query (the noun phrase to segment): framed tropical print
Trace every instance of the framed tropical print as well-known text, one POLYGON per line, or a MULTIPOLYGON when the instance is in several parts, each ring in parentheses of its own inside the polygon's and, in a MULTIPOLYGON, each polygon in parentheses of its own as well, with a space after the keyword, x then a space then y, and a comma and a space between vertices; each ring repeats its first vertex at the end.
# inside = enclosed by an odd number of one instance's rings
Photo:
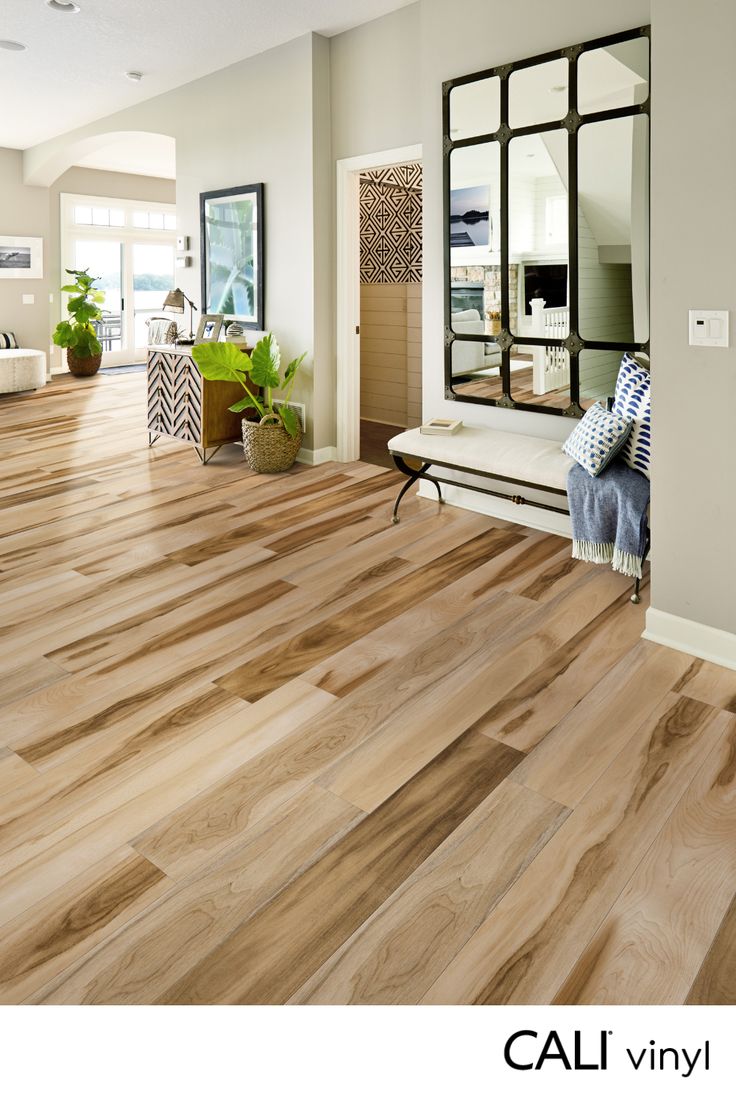
POLYGON ((265 329, 264 312, 264 214, 263 183, 201 193, 200 198, 202 292, 203 313, 223 316, 226 321, 236 320, 246 327, 261 330, 265 329))

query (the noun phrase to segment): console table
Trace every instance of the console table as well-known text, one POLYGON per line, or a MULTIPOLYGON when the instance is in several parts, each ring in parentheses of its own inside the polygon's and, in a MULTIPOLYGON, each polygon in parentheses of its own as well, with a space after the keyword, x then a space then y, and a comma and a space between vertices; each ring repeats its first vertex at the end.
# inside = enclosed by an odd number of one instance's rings
MULTIPOLYGON (((244 392, 238 384, 225 381, 208 381, 202 377, 191 354, 191 347, 157 345, 149 347, 147 367, 147 408, 149 447, 162 435, 172 437, 192 445, 202 463, 206 464, 223 444, 241 439, 243 413, 231 413, 228 407, 243 398, 244 392)), ((251 391, 257 393, 258 389, 250 385, 251 391)))

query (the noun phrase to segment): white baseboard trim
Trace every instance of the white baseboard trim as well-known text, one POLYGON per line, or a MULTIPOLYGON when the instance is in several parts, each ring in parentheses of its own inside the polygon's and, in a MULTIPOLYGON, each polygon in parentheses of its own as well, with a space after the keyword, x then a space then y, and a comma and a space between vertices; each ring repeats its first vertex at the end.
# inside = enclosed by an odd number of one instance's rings
POLYGON ((650 607, 646 616, 646 626, 643 638, 736 671, 736 634, 687 619, 650 607))
MULTIPOLYGON (((443 485, 443 497, 448 504, 472 511, 571 539, 572 535, 570 517, 527 505, 517 505, 502 499, 464 489, 443 485)), ((423 498, 436 501, 437 497, 436 489, 425 481, 421 481, 417 494, 423 498)))
POLYGON ((298 462, 313 466, 319 465, 337 460, 337 450, 336 446, 328 446, 316 450, 300 449, 296 459, 298 462))

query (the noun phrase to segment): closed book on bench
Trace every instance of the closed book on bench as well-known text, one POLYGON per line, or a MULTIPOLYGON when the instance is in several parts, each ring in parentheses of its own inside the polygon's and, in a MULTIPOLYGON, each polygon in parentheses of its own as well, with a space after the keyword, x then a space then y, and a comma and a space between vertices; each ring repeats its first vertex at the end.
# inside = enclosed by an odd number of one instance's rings
POLYGON ((420 426, 420 433, 431 435, 452 435, 458 432, 463 423, 458 420, 454 420, 438 418, 434 418, 420 426))

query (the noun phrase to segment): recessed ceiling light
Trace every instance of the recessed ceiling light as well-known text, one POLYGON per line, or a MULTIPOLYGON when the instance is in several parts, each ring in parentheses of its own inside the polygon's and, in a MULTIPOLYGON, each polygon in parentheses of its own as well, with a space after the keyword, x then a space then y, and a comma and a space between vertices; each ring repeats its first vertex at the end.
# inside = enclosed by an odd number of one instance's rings
POLYGON ((133 82, 140 82, 143 78, 143 74, 139 71, 129 71, 125 73, 127 79, 133 82))
POLYGON ((53 10, 59 12, 69 14, 78 13, 80 9, 79 5, 69 0, 46 0, 46 5, 53 10))
POLYGON ((20 52, 25 51, 27 48, 25 44, 11 40, 0 40, 0 48, 7 51, 20 52))

